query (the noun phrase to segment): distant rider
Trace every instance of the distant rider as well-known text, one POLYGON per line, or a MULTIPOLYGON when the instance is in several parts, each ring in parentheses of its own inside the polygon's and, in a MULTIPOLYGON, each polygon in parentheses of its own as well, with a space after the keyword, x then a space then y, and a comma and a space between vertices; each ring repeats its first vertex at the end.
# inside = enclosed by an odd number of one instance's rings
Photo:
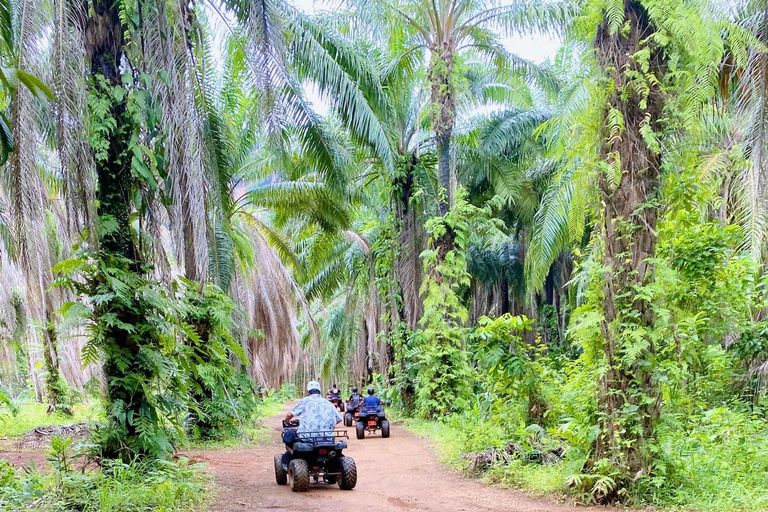
POLYGON ((375 395, 373 387, 368 387, 367 391, 368 395, 363 399, 363 403, 366 409, 377 409, 381 406, 381 402, 380 398, 375 395))
POLYGON ((352 388, 352 393, 349 399, 349 402, 355 405, 358 405, 362 398, 360 394, 359 395, 357 386, 352 388))
POLYGON ((341 400, 341 391, 338 389, 336 384, 333 384, 331 391, 329 393, 329 397, 330 399, 334 399, 341 400))

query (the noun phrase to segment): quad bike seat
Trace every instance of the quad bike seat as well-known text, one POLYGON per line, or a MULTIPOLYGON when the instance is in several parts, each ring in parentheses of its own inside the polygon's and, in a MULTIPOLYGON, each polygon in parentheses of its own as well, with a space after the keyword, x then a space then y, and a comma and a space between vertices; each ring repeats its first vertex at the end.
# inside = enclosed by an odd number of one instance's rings
POLYGON ((381 418, 385 418, 385 413, 384 408, 380 406, 376 407, 367 408, 362 404, 359 410, 361 415, 370 415, 374 414, 381 418))

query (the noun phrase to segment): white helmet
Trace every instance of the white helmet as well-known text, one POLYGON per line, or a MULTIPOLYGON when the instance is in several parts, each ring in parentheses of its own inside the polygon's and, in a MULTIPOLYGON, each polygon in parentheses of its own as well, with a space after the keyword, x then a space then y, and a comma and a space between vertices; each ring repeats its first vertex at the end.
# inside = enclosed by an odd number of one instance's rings
POLYGON ((315 381, 310 381, 307 385, 307 392, 309 392, 313 390, 321 391, 321 387, 319 382, 315 381))

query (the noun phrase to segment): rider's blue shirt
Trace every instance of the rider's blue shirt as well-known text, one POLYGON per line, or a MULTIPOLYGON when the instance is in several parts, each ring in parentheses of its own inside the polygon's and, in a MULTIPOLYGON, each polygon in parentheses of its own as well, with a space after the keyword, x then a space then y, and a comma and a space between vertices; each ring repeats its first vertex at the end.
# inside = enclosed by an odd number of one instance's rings
POLYGON ((363 402, 366 408, 376 408, 380 406, 381 402, 380 398, 374 395, 367 395, 363 400, 363 402))
POLYGON ((335 428, 336 424, 342 420, 334 405, 319 394, 312 394, 302 399, 292 410, 291 414, 300 418, 300 425, 297 431, 299 435, 309 432, 321 432, 330 436, 335 428))

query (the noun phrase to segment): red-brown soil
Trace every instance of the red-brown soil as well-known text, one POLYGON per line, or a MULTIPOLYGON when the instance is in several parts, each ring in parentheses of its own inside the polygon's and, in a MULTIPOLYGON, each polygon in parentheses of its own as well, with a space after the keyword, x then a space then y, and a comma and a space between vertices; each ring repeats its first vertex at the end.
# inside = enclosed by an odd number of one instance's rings
POLYGON ((529 512, 571 512, 604 511, 609 509, 576 507, 557 504, 545 499, 532 498, 521 492, 488 486, 477 480, 466 478, 442 465, 424 441, 410 433, 397 424, 393 424, 391 437, 385 440, 379 436, 368 436, 363 440, 355 439, 354 428, 348 429, 351 436, 346 454, 355 459, 358 471, 358 483, 353 491, 342 491, 336 485, 314 484, 308 493, 293 493, 288 486, 279 486, 274 482, 273 455, 282 451, 280 440, 280 418, 270 418, 265 421, 271 430, 271 442, 257 448, 224 450, 197 451, 187 454, 190 458, 207 464, 207 470, 213 474, 220 491, 210 510, 217 512, 254 511, 326 512, 330 511, 381 512, 421 511, 436 512, 476 512, 480 511, 529 512))

